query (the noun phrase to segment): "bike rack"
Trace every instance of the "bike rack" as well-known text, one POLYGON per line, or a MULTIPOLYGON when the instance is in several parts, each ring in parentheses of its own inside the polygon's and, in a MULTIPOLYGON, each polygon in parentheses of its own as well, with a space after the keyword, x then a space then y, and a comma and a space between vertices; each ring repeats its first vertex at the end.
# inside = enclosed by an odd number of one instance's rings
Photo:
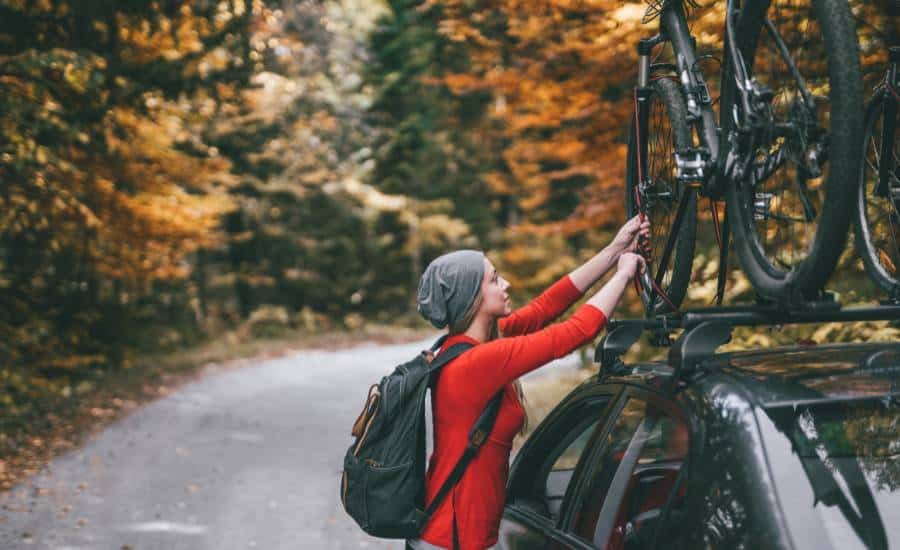
POLYGON ((797 308, 784 309, 774 305, 756 305, 700 308, 645 319, 611 320, 608 324, 608 331, 598 344, 595 353, 595 361, 601 365, 601 375, 621 375, 629 372, 621 358, 638 340, 644 332, 648 332, 655 337, 655 342, 669 338, 677 330, 684 330, 672 345, 669 354, 669 364, 673 367, 672 384, 677 384, 679 377, 694 372, 698 366, 715 355, 716 349, 730 340, 734 326, 754 326, 835 322, 874 321, 900 321, 900 304, 844 308, 836 302, 827 301, 809 303, 797 308))

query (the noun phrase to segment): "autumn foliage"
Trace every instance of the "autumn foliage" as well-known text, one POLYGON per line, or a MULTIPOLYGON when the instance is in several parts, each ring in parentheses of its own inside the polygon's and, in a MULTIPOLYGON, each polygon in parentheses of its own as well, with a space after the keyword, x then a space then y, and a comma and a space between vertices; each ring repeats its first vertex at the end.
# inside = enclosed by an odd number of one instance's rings
MULTIPOLYGON (((287 326, 313 329, 335 323, 353 327, 365 316, 391 322, 410 312, 414 284, 429 259, 453 247, 483 247, 507 274, 520 298, 529 297, 600 249, 622 216, 624 161, 636 65, 635 43, 656 28, 642 23, 647 3, 615 0, 482 1, 428 0, 268 2, 261 0, 134 2, 0 0, 0 377, 31 381, 87 369, 126 365, 133 350, 186 344, 223 330, 287 326)), ((890 2, 853 1, 869 91, 883 69, 887 43, 898 43, 897 17, 890 2)), ((717 93, 724 2, 707 1, 688 17, 715 97, 717 93)), ((693 285, 697 302, 709 299, 710 251, 701 248, 693 285)), ((735 293, 749 292, 734 274, 735 293)))

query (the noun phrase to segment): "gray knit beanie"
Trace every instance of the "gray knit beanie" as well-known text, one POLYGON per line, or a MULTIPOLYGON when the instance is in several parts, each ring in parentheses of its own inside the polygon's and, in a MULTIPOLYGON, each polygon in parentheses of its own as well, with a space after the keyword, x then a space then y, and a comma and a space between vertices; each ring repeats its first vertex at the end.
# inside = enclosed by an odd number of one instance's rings
POLYGON ((437 257, 428 266, 420 279, 417 297, 417 308, 420 314, 437 328, 442 328, 453 325, 464 316, 479 294, 484 271, 484 252, 473 250, 460 250, 437 257))

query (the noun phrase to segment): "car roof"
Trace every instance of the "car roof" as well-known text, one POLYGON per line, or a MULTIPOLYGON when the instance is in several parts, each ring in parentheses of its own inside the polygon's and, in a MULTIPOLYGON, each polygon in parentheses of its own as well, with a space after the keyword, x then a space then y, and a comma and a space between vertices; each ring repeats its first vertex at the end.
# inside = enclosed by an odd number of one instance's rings
POLYGON ((830 401, 884 396, 900 392, 900 344, 883 343, 855 344, 841 343, 818 346, 788 347, 730 353, 714 356, 707 368, 719 367, 741 379, 762 406, 772 406, 809 401, 830 401))
MULTIPOLYGON (((793 346, 715 354, 702 362, 696 374, 687 381, 687 385, 694 385, 698 380, 716 373, 724 373, 747 390, 747 395, 763 407, 791 405, 815 401, 833 401, 900 394, 900 343, 872 343, 862 344, 840 343, 817 346, 793 346)), ((600 375, 598 380, 610 382, 619 381, 661 389, 672 376, 673 368, 662 362, 643 363, 628 366, 615 375, 600 375)))

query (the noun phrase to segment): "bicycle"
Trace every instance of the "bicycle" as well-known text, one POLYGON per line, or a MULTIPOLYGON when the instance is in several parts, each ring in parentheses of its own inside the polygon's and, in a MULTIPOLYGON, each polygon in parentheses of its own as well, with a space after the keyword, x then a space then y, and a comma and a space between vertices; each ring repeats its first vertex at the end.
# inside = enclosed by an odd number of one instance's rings
POLYGON ((853 218, 856 250, 862 259, 867 272, 876 284, 888 294, 888 301, 900 303, 900 158, 900 142, 897 138, 897 117, 900 100, 900 47, 890 47, 889 52, 889 62, 884 78, 875 89, 873 96, 866 107, 863 144, 863 161, 859 174, 859 189, 853 218))
POLYGON ((638 285, 649 316, 675 310, 684 298, 691 275, 696 238, 698 197, 709 198, 719 244, 720 260, 716 301, 721 304, 727 270, 728 242, 733 228, 735 250, 746 275, 762 300, 791 305, 816 298, 833 271, 846 241, 860 160, 859 144, 862 136, 862 96, 858 47, 854 22, 846 0, 754 1, 727 0, 725 8, 724 62, 720 61, 721 90, 717 114, 700 63, 713 56, 698 56, 687 22, 687 9, 700 7, 692 0, 650 0, 642 23, 659 19, 659 32, 638 42, 638 81, 634 92, 626 171, 626 206, 629 217, 639 213, 650 216, 653 227, 649 244, 651 265, 638 285), (652 53, 661 44, 670 44, 673 62, 655 62, 663 52, 652 53), (715 202, 724 198, 726 205, 721 226, 715 202))

